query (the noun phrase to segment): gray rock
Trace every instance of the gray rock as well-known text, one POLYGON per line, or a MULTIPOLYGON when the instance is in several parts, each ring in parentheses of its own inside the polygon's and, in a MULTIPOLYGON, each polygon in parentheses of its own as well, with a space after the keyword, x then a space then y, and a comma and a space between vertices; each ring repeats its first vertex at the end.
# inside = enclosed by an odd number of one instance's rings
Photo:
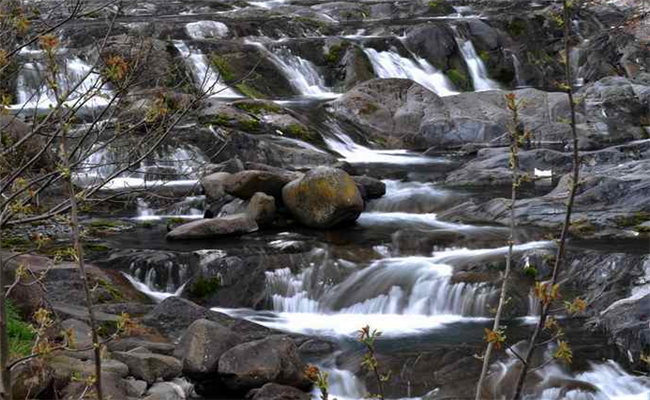
POLYGON ((254 194, 249 203, 247 212, 250 217, 255 220, 258 225, 261 226, 272 224, 276 216, 276 202, 274 197, 259 192, 254 194))
POLYGON ((11 389, 13 394, 13 398, 18 399, 36 398, 50 386, 54 379, 53 372, 48 365, 44 369, 38 359, 33 359, 26 362, 21 363, 12 369, 11 376, 11 389))
POLYGON ((295 178, 295 174, 284 174, 267 171, 248 170, 237 173, 228 178, 224 187, 226 192, 229 194, 242 199, 250 199, 256 193, 260 192, 277 198, 281 198, 282 188, 288 183, 295 178))
POLYGON ((177 358, 151 353, 144 353, 129 351, 131 352, 117 352, 113 353, 113 357, 127 365, 131 375, 138 379, 143 380, 151 385, 159 379, 166 380, 170 380, 180 375, 182 371, 182 364, 177 358))
POLYGON ((183 361, 183 374, 193 379, 200 380, 216 373, 219 359, 223 353, 241 343, 241 337, 218 323, 203 319, 194 322, 182 336, 175 352, 175 356, 183 361))
POLYGON ((235 347, 223 354, 219 360, 218 371, 224 383, 232 390, 239 391, 252 389, 263 386, 267 383, 276 383, 305 389, 310 387, 311 383, 304 375, 305 364, 300 359, 296 345, 291 339, 285 336, 271 336, 266 339, 245 343, 235 347))
POLYGON ((310 171, 302 178, 294 181, 285 186, 283 190, 283 201, 294 217, 303 224, 315 228, 330 228, 342 224, 354 222, 363 210, 363 200, 354 180, 344 171, 326 167, 319 167, 310 171))
POLYGON ((92 344, 93 346, 92 333, 90 326, 84 322, 74 319, 67 319, 61 323, 61 327, 66 331, 72 333, 75 343, 77 349, 92 349, 84 352, 71 352, 68 354, 76 358, 84 358, 88 359, 93 357, 92 344))
POLYGON ((237 215, 226 216, 218 218, 197 220, 177 227, 167 234, 167 240, 177 240, 198 239, 217 238, 227 236, 240 235, 257 231, 258 229, 257 223, 251 218, 244 214, 235 214, 237 215))
POLYGON ((148 385, 147 382, 141 380, 137 380, 131 377, 126 379, 125 380, 125 386, 127 394, 130 396, 138 398, 142 397, 147 390, 148 385))
MULTIPOLYGON (((95 374, 95 365, 94 360, 83 361, 66 355, 61 354, 53 357, 49 364, 54 371, 55 377, 58 380, 62 380, 69 379, 74 373, 78 373, 83 377, 91 376, 95 374)), ((104 372, 113 374, 119 377, 125 377, 129 374, 129 370, 128 366, 116 359, 102 359, 102 371, 104 372)))
MULTIPOLYGON (((382 143, 384 147, 397 148, 424 149, 428 148, 449 149, 461 147, 470 143, 507 143, 507 133, 512 116, 507 109, 503 93, 499 91, 468 92, 442 98, 411 80, 387 79, 376 79, 361 84, 331 104, 331 110, 336 116, 353 124, 364 132, 368 140, 382 143)), ((559 141, 566 139, 569 134, 568 126, 562 123, 568 116, 566 95, 562 93, 548 93, 533 89, 523 89, 514 92, 518 99, 534 106, 525 107, 520 112, 521 121, 535 136, 535 140, 559 141)))
POLYGON ((365 176, 352 176, 357 185, 359 189, 364 200, 368 200, 375 199, 379 198, 385 195, 386 191, 386 185, 381 180, 369 177, 364 175, 365 176))
POLYGON ((179 379, 177 378, 170 382, 161 382, 155 383, 147 392, 147 396, 143 399, 148 400, 184 400, 189 397, 193 389, 191 384, 183 379, 179 379))
POLYGON ((169 297, 160 303, 149 313, 142 320, 143 324, 156 330, 166 336, 174 339, 179 338, 194 321, 201 319, 207 319, 228 327, 238 332, 250 328, 251 331, 258 331, 265 335, 270 331, 266 328, 246 321, 236 320, 226 315, 211 310, 196 304, 186 299, 175 297, 169 297))
MULTIPOLYGON (((102 387, 104 398, 117 399, 127 399, 129 395, 129 388, 126 380, 114 374, 104 372, 102 375, 102 387)), ((73 381, 61 388, 59 398, 67 400, 76 400, 81 398, 85 392, 87 396, 94 394, 93 388, 88 388, 85 382, 77 381, 73 381)))
POLYGON ((202 178, 200 182, 206 195, 206 200, 210 203, 218 202, 222 200, 226 195, 225 188, 224 190, 225 183, 233 174, 226 172, 217 172, 206 176, 202 178))
POLYGON ((307 400, 311 399, 310 394, 293 387, 271 383, 267 383, 259 389, 255 389, 248 393, 247 398, 254 400, 307 400))
POLYGON ((139 347, 144 348, 154 353, 165 355, 172 355, 176 346, 168 343, 152 342, 135 338, 125 338, 112 341, 107 344, 108 349, 111 351, 128 351, 139 347))

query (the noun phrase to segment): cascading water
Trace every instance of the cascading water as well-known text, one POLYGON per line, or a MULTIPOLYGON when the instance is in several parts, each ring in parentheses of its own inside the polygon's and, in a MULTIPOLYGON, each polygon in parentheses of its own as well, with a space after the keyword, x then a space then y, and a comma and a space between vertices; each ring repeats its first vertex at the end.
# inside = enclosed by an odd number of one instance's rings
MULTIPOLYGON (((70 57, 59 63, 56 81, 58 96, 66 106, 86 110, 98 108, 107 106, 112 93, 108 85, 104 84, 100 75, 93 71, 93 67, 77 57, 70 57)), ((19 110, 23 109, 28 110, 46 110, 57 105, 57 94, 46 83, 47 66, 42 62, 35 60, 23 64, 22 69, 18 75, 16 84, 17 88, 16 104, 12 105, 12 109, 19 110)), ((39 51, 28 54, 40 55, 39 51)))
POLYGON ((514 52, 511 55, 513 61, 513 65, 515 70, 515 76, 518 88, 523 88, 528 87, 528 83, 524 80, 522 70, 522 66, 521 62, 518 58, 514 52))
POLYGON ((280 48, 273 52, 269 51, 262 43, 257 42, 247 41, 247 43, 258 47, 283 73, 297 92, 306 97, 321 98, 334 98, 340 96, 340 94, 335 93, 326 87, 324 80, 313 63, 298 56, 293 54, 289 48, 280 48))
POLYGON ((396 53, 391 51, 385 51, 379 52, 371 47, 364 50, 372 64, 376 76, 383 78, 395 78, 410 79, 418 83, 437 94, 441 96, 448 96, 458 93, 449 79, 442 73, 422 58, 415 57, 415 61, 408 58, 403 57, 396 53))
MULTIPOLYGON (((506 246, 501 248, 476 250, 460 249, 436 252, 430 257, 397 257, 380 259, 363 268, 342 260, 334 261, 327 258, 295 275, 287 268, 267 272, 267 289, 274 311, 278 313, 278 319, 258 319, 256 315, 238 310, 218 310, 237 316, 247 318, 270 327, 305 333, 318 331, 340 335, 352 334, 366 323, 389 334, 405 334, 438 328, 444 324, 488 316, 487 303, 497 294, 493 287, 485 284, 453 283, 452 278, 453 268, 475 262, 503 259, 509 250, 506 246)), ((550 246, 549 242, 535 242, 514 247, 516 255, 528 250, 550 246)))
POLYGON ((129 160, 123 158, 122 149, 110 147, 103 143, 96 143, 86 154, 85 159, 81 162, 79 171, 75 173, 74 179, 77 184, 88 187, 103 184, 102 189, 118 190, 123 189, 167 187, 174 186, 191 187, 196 185, 200 166, 209 161, 198 151, 190 146, 186 148, 175 148, 166 153, 161 147, 163 154, 155 153, 148 159, 106 182, 105 181, 121 169, 128 165, 129 160), (152 178, 147 175, 156 170, 168 171, 152 178), (171 179, 164 179, 166 174, 171 179))
MULTIPOLYGON (((543 360, 538 362, 547 365, 532 372, 531 380, 538 383, 530 384, 529 393, 524 396, 524 400, 646 400, 650 398, 650 386, 648 380, 642 377, 630 375, 619 364, 610 360, 603 362, 588 362, 588 369, 573 374, 569 373, 556 362, 549 359, 554 350, 550 344, 541 355, 543 360)), ((487 398, 500 399, 506 399, 512 396, 515 379, 520 370, 520 362, 511 350, 507 350, 508 359, 502 361, 498 361, 492 364, 483 396, 487 398)), ((524 349, 525 342, 521 342, 512 347, 521 354, 524 349)))
POLYGON ((464 38, 458 33, 457 29, 455 29, 456 35, 456 41, 466 64, 473 82, 473 84, 475 91, 498 90, 500 89, 500 85, 489 78, 487 69, 482 59, 477 53, 471 40, 464 38))
MULTIPOLYGON (((223 83, 220 74, 210 66, 208 58, 197 50, 191 49, 183 41, 174 41, 174 46, 179 52, 192 73, 195 83, 200 90, 207 93, 209 96, 219 98, 238 98, 242 97, 241 95, 223 83)), ((198 28, 191 28, 195 30, 198 28)))
POLYGON ((425 164, 440 163, 443 161, 438 158, 428 157, 405 150, 377 150, 371 149, 356 143, 351 137, 346 134, 336 120, 330 119, 327 124, 333 137, 324 136, 324 141, 329 148, 342 156, 345 161, 352 163, 370 163, 393 164, 425 164))

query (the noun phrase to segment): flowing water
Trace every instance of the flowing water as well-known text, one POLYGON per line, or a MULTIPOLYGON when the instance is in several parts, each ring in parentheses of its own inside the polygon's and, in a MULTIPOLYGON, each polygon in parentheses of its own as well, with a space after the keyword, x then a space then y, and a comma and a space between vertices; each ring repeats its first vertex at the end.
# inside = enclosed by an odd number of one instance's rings
POLYGON ((410 79, 418 83, 437 94, 441 96, 448 96, 458 93, 451 82, 445 75, 430 64, 424 59, 414 56, 414 60, 403 57, 392 51, 378 51, 368 47, 365 52, 372 64, 376 75, 381 78, 395 78, 410 79))
POLYGON ((497 90, 500 89, 500 85, 489 78, 486 66, 481 58, 477 53, 471 40, 458 36, 456 38, 459 48, 467 66, 472 80, 475 91, 497 90))
MULTIPOLYGON (((196 49, 189 48, 187 44, 181 41, 174 41, 174 45, 190 70, 197 88, 211 97, 226 98, 238 98, 242 96, 224 83, 223 82, 220 73, 211 66, 208 57, 196 49)), ((186 28, 195 35, 199 33, 200 25, 186 28)))
POLYGON ((275 64, 284 75, 298 94, 304 97, 320 99, 329 99, 338 97, 340 94, 334 93, 331 89, 326 87, 323 77, 314 64, 307 60, 299 56, 293 54, 290 49, 282 47, 269 51, 262 43, 246 39, 246 43, 255 46, 275 64))
MULTIPOLYGON (((42 53, 38 51, 28 51, 20 54, 34 55, 35 59, 23 64, 16 83, 16 102, 11 108, 16 111, 29 112, 34 110, 45 111, 56 106, 59 100, 67 107, 78 109, 83 112, 108 106, 112 91, 90 64, 77 57, 69 57, 57 62, 56 84, 57 92, 52 89, 51 85, 46 84, 46 78, 48 74, 48 64, 41 60, 42 53)), ((60 51, 65 54, 65 48, 60 51)))

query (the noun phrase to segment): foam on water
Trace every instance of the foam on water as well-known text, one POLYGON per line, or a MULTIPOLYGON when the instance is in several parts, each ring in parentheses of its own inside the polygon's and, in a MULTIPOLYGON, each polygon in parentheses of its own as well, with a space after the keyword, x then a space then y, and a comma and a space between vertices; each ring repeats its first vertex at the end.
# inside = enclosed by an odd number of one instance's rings
POLYGON ((428 157, 405 150, 379 150, 371 149, 356 143, 333 121, 330 125, 331 132, 335 137, 324 137, 324 141, 329 148, 342 156, 342 160, 352 163, 362 163, 395 164, 402 165, 435 164, 444 163, 445 161, 439 158, 428 157))
POLYGON ((375 75, 381 78, 395 78, 410 79, 418 83, 437 94, 441 96, 448 96, 458 93, 451 82, 445 75, 430 64, 424 59, 414 56, 415 60, 403 57, 392 51, 380 51, 370 48, 364 50, 371 62, 375 71, 375 75))

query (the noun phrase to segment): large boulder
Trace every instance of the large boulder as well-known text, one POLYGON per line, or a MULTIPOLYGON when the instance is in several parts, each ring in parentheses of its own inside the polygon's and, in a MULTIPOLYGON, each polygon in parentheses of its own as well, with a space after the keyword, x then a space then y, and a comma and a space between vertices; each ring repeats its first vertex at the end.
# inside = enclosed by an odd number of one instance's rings
POLYGON ((209 319, 214 321, 231 320, 228 316, 214 312, 188 300, 177 297, 169 297, 160 303, 150 312, 144 317, 142 321, 144 325, 155 329, 164 335, 174 338, 179 338, 193 322, 200 319, 209 319))
POLYGON ((329 228, 339 225, 356 221, 363 209, 363 199, 355 181, 345 171, 327 167, 320 167, 311 170, 303 178, 295 180, 284 187, 282 196, 284 203, 298 221, 308 226, 316 228, 329 228))
POLYGON ((134 349, 128 352, 117 352, 113 353, 113 357, 125 364, 129 367, 130 374, 136 378, 145 381, 151 385, 159 379, 166 380, 170 380, 181 375, 182 369, 182 365, 180 361, 174 357, 161 355, 144 351, 134 349))
MULTIPOLYGON (((367 139, 387 148, 405 148, 418 150, 427 148, 444 149, 455 149, 471 143, 507 144, 508 133, 512 120, 512 113, 508 111, 504 93, 499 91, 466 92, 454 96, 440 97, 412 80, 398 79, 375 79, 359 85, 329 105, 330 109, 335 116, 356 126, 367 139)), ((533 135, 535 140, 560 141, 570 137, 570 129, 564 121, 568 118, 568 101, 565 93, 549 93, 534 89, 522 89, 514 92, 518 100, 526 105, 520 112, 520 120, 533 135)), ((583 121, 580 114, 578 120, 583 121)))
POLYGON ((233 391, 245 391, 263 386, 268 383, 276 383, 301 388, 310 388, 311 382, 304 376, 304 370, 306 366, 299 357, 298 350, 293 340, 286 336, 276 335, 260 340, 242 344, 231 349, 222 355, 218 364, 218 371, 224 383, 233 391))
POLYGON ((167 234, 167 240, 203 239, 246 234, 254 232, 258 230, 258 226, 255 220, 244 214, 238 214, 210 219, 203 219, 184 224, 177 227, 167 234))
POLYGON ((225 190, 227 193, 239 198, 246 199, 250 199, 256 193, 261 192, 272 196, 276 198, 280 198, 284 186, 295 178, 295 174, 284 174, 268 171, 246 170, 233 175, 226 181, 225 190))
POLYGON ((240 336, 234 333, 227 328, 215 322, 204 319, 199 319, 192 324, 181 338, 180 342, 175 351, 175 356, 183 361, 183 374, 193 379, 202 379, 216 373, 219 359, 223 353, 240 344, 241 340, 240 336))
POLYGON ((648 136, 643 127, 650 123, 650 86, 638 84, 623 77, 606 77, 583 88, 577 95, 582 99, 577 108, 585 115, 586 123, 584 127, 590 139, 605 143, 616 142, 638 139, 644 139, 648 136))

